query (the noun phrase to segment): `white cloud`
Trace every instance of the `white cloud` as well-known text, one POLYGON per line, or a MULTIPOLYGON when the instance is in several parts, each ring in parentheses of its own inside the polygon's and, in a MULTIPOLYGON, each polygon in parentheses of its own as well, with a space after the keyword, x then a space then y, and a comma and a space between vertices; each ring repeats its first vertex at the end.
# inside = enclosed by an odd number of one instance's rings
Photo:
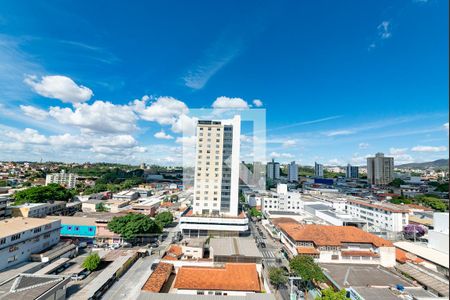
POLYGON ((182 133, 185 135, 191 136, 195 134, 196 124, 197 124, 198 118, 194 117, 190 117, 184 114, 181 114, 178 118, 172 125, 171 130, 176 133, 182 133))
POLYGON ((333 137, 331 136, 347 135, 353 134, 354 132, 350 130, 336 130, 338 131, 333 131, 326 133, 326 136, 333 137))
POLYGON ((290 147, 293 146, 297 144, 297 141, 295 140, 287 140, 283 142, 282 145, 282 146, 288 148, 286 147, 290 147))
POLYGON ((381 39, 387 39, 391 37, 390 26, 390 22, 388 21, 383 21, 377 26, 378 32, 379 35, 381 39))
POLYGON ((20 105, 20 109, 22 110, 24 114, 34 119, 39 120, 41 121, 46 119, 48 116, 48 112, 44 110, 37 108, 33 106, 25 105, 20 105))
POLYGON ((106 102, 98 100, 91 104, 83 103, 74 104, 74 111, 70 108, 51 107, 49 112, 50 116, 54 118, 61 124, 77 126, 87 131, 91 131, 111 133, 128 133, 136 130, 137 128, 136 124, 137 118, 133 111, 132 107, 124 105, 115 105, 110 102, 106 102))
POLYGON ((254 98, 253 103, 256 107, 261 107, 263 106, 263 102, 259 99, 255 99, 254 98))
POLYGON ((448 135, 449 133, 449 122, 448 122, 444 124, 443 125, 444 130, 446 130, 448 135))
POLYGON ((328 162, 329 165, 336 166, 343 165, 343 162, 340 160, 336 158, 332 159, 331 158, 328 162))
POLYGON ((77 103, 84 102, 90 99, 93 95, 92 90, 86 87, 81 85, 77 85, 71 78, 64 76, 58 75, 53 76, 43 76, 39 82, 37 76, 27 76, 24 80, 25 83, 32 87, 33 90, 40 95, 45 97, 58 99, 66 103, 77 103))
POLYGON ((240 98, 232 98, 224 96, 220 96, 222 97, 219 97, 213 102, 212 107, 216 109, 248 109, 249 107, 248 103, 244 100, 240 98))
POLYGON ((443 146, 416 146, 411 149, 411 150, 415 152, 443 152, 447 150, 447 147, 443 146))
POLYGON ((283 153, 275 152, 271 152, 269 156, 272 158, 294 158, 294 155, 293 155, 289 153, 283 153))
POLYGON ((358 147, 360 148, 358 149, 366 149, 370 146, 368 145, 370 144, 366 143, 362 142, 364 143, 359 143, 358 147))
POLYGON ((29 128, 25 128, 22 132, 18 132, 8 131, 4 134, 8 137, 17 140, 18 142, 32 144, 44 144, 48 143, 48 142, 47 138, 43 135, 39 134, 37 130, 29 128))
POLYGON ((159 97, 157 100, 143 110, 138 112, 141 118, 148 121, 154 121, 162 125, 173 125, 176 121, 179 116, 183 114, 187 114, 189 110, 185 103, 172 97, 159 97))
POLYGON ((388 152, 392 155, 398 155, 405 154, 408 149, 409 148, 390 148, 390 152, 388 152))
POLYGON ((162 130, 154 134, 154 137, 160 139, 167 139, 165 140, 173 139, 173 136, 170 135, 165 133, 165 131, 161 129, 162 130))
POLYGON ((177 143, 184 145, 182 146, 187 146, 187 147, 191 146, 195 146, 196 142, 196 136, 185 136, 181 137, 177 137, 176 142, 177 143))

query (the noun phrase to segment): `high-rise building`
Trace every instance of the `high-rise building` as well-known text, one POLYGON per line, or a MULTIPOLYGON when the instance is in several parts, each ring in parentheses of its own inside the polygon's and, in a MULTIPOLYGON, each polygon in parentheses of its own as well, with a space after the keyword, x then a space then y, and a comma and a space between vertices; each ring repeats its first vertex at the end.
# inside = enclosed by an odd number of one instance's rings
POLYGON ((240 184, 247 185, 251 184, 251 173, 244 161, 243 161, 240 163, 239 170, 240 184))
POLYGON ((314 173, 315 177, 322 177, 324 176, 323 165, 321 164, 317 164, 319 163, 315 162, 315 171, 314 173))
POLYGON ((237 234, 248 229, 248 219, 243 215, 239 213, 239 171, 240 141, 240 116, 236 116, 231 120, 214 121, 208 120, 199 120, 196 128, 197 136, 193 204, 192 210, 181 218, 180 225, 184 235, 193 236, 224 235, 237 234))
POLYGON ((385 157, 383 153, 376 153, 375 157, 367 157, 367 178, 369 184, 378 185, 386 185, 390 183, 394 179, 393 175, 394 171, 394 157, 385 157))
POLYGON ((346 168, 346 178, 351 179, 357 179, 359 176, 359 168, 357 166, 353 166, 349 164, 348 164, 346 168))
POLYGON ((298 165, 294 162, 296 161, 292 161, 288 166, 288 181, 293 182, 297 182, 298 180, 298 165))
POLYGON ((266 169, 266 174, 268 179, 276 180, 280 178, 280 164, 279 162, 275 162, 273 158, 272 161, 267 163, 266 169))
POLYGON ((46 174, 46 185, 54 183, 62 185, 66 187, 67 188, 75 188, 76 186, 77 175, 72 173, 66 173, 64 169, 59 173, 46 174))

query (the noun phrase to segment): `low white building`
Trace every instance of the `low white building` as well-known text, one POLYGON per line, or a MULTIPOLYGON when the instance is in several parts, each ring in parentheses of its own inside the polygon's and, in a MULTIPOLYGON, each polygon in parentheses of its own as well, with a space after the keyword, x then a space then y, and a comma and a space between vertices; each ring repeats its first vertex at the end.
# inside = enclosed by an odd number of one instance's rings
POLYGON ((429 247, 444 253, 449 254, 449 213, 439 213, 435 212, 433 215, 433 230, 429 230, 428 235, 428 247, 429 247))
POLYGON ((70 173, 66 173, 64 169, 59 173, 46 174, 46 185, 51 184, 53 183, 62 185, 69 189, 77 187, 76 186, 76 181, 78 176, 76 174, 70 173))
POLYGON ((263 196, 262 203, 262 211, 282 211, 299 212, 303 211, 303 202, 301 197, 301 193, 298 191, 288 191, 286 184, 277 184, 277 193, 268 193, 263 196))
POLYGON ((346 209, 347 213, 355 217, 367 220, 369 225, 377 227, 381 230, 385 230, 393 232, 401 232, 405 226, 409 223, 409 210, 408 210, 401 206, 388 203, 382 203, 373 201, 357 200, 347 200, 346 209))
POLYGON ((40 252, 58 243, 60 238, 60 230, 61 224, 59 219, 22 218, 12 218, 10 219, 0 221, 0 270, 4 269, 29 259, 31 254, 40 252))

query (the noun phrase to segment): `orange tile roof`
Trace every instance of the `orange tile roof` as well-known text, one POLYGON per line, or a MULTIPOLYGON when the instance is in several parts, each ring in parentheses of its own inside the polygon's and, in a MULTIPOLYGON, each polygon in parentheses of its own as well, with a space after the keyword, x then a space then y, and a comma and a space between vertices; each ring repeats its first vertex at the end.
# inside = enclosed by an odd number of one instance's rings
POLYGON ((319 254, 320 252, 313 247, 297 247, 297 249, 296 249, 298 254, 319 254))
POLYGON ((357 256, 374 257, 379 257, 379 255, 370 251, 361 251, 354 250, 350 251, 341 251, 341 255, 344 256, 357 256))
POLYGON ((425 211, 433 211, 432 209, 421 205, 415 204, 406 204, 406 206, 407 206, 414 209, 421 209, 425 211))
POLYGON ((142 288, 142 290, 157 293, 159 293, 169 278, 171 274, 173 269, 173 265, 168 263, 164 263, 160 262, 152 274, 151 274, 142 288))
POLYGON ((409 261, 412 262, 419 263, 424 262, 424 260, 412 254, 406 252, 398 248, 396 248, 396 260, 401 263, 405 263, 409 261))
POLYGON ((301 241, 312 242, 317 246, 339 246, 343 243, 369 243, 375 245, 376 247, 387 246, 394 246, 391 242, 372 234, 366 232, 358 228, 351 226, 340 226, 318 225, 301 224, 297 222, 293 222, 289 223, 281 223, 277 226, 292 239, 296 241, 301 241))
POLYGON ((184 266, 179 269, 174 287, 178 289, 197 290, 216 290, 237 291, 260 292, 261 288, 258 273, 256 269, 256 264, 246 263, 228 263, 223 267, 204 267, 184 266))
POLYGON ((160 206, 163 207, 172 207, 174 204, 171 202, 162 202, 160 206))
POLYGON ((286 217, 282 217, 280 218, 272 218, 271 221, 273 225, 277 226, 278 224, 285 223, 299 223, 294 219, 286 217))
POLYGON ((170 246, 169 250, 166 251, 166 253, 162 259, 167 260, 178 260, 183 254, 183 252, 180 246, 176 245, 171 245, 173 246, 170 246))

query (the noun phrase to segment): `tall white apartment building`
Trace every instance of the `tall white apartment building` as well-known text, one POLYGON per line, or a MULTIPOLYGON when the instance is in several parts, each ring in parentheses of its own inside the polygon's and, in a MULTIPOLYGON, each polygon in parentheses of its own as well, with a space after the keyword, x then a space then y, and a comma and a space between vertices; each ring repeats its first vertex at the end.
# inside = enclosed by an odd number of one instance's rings
POLYGON ((394 232, 401 232, 405 226, 409 223, 409 211, 401 206, 393 204, 359 200, 348 200, 346 206, 346 212, 351 215, 367 221, 369 225, 374 226, 382 230, 394 232))
POLYGON ((239 214, 239 171, 240 141, 240 116, 236 116, 231 120, 216 121, 206 120, 199 120, 196 129, 197 140, 196 145, 196 156, 194 184, 193 208, 181 218, 180 226, 184 234, 190 236, 223 235, 229 231, 236 233, 248 230, 248 220, 244 214, 239 214))
POLYGON ((26 218, 19 217, 0 221, 0 271, 6 268, 22 262, 28 260, 31 254, 38 253, 58 243, 60 239, 60 220, 54 219, 26 218))
POLYGON ((449 254, 449 213, 439 213, 435 212, 433 215, 433 230, 428 231, 428 247, 439 251, 444 253, 449 254))
POLYGON ((294 162, 296 161, 292 161, 288 166, 288 181, 293 182, 297 182, 298 180, 298 165, 294 162))
POLYGON ((319 163, 315 162, 315 173, 314 171, 315 177, 322 177, 324 176, 324 172, 323 169, 324 169, 322 164, 317 164, 319 163))
POLYGON ((385 157, 383 153, 376 153, 375 157, 367 157, 367 175, 368 183, 374 185, 386 185, 390 183, 394 178, 394 157, 385 157))
POLYGON ((64 169, 59 173, 46 174, 46 185, 54 183, 62 185, 66 187, 67 188, 75 188, 76 186, 77 175, 72 173, 66 173, 64 169))
POLYGON ((266 170, 267 168, 266 172, 267 178, 274 180, 276 180, 280 178, 280 166, 279 162, 275 162, 273 158, 272 161, 267 163, 266 170))

